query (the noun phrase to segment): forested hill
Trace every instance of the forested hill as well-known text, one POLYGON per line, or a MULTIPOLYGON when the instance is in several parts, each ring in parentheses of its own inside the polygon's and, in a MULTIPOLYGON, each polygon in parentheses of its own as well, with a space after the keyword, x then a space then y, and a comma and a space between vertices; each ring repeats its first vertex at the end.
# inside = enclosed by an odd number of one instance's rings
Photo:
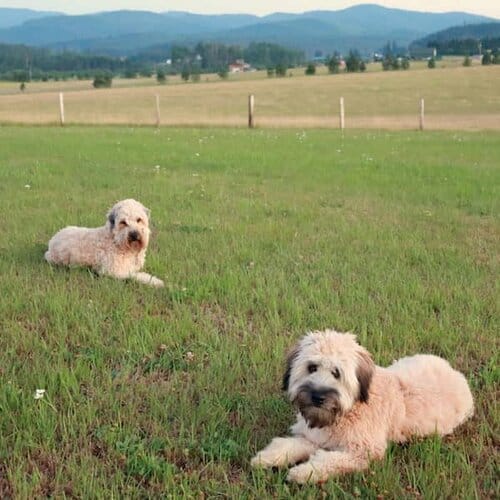
MULTIPOLYGON (((75 16, 66 15, 42 17, 0 30, 0 42, 22 44, 127 57, 153 45, 179 43, 195 45, 199 40, 245 45, 251 42, 269 42, 304 51, 310 56, 318 51, 329 53, 336 51, 345 52, 351 49, 357 49, 366 54, 378 50, 389 40, 404 46, 433 32, 457 25, 493 21, 489 18, 461 12, 441 13, 429 13, 387 8, 371 4, 363 4, 336 11, 311 11, 300 14, 277 13, 262 17, 247 14, 235 15, 203 15, 180 12, 157 13, 142 11, 117 11, 75 16)), ((0 8, 0 19, 4 15, 0 8)))
POLYGON ((41 11, 29 9, 9 8, 0 8, 0 29, 14 27, 22 24, 27 21, 52 16, 59 16, 64 14, 59 12, 45 11, 41 11))
POLYGON ((435 47, 440 55, 471 55, 489 49, 493 50, 500 49, 500 22, 493 23, 482 23, 478 24, 457 26, 431 34, 417 40, 412 43, 410 49, 416 47, 435 47))

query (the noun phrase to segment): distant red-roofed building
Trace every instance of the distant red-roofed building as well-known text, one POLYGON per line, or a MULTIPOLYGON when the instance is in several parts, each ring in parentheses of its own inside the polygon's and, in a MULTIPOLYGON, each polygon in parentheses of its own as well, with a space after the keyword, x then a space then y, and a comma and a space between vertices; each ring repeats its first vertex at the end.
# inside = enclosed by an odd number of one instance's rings
POLYGON ((251 70, 251 65, 247 63, 245 63, 243 59, 238 59, 232 63, 228 65, 228 71, 231 73, 235 73, 249 71, 251 70))

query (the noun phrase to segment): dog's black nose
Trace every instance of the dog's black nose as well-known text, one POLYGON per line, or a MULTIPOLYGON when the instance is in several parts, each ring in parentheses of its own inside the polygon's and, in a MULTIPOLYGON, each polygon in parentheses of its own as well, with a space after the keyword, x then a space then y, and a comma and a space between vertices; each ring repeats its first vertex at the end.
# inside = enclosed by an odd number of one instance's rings
POLYGON ((317 391, 312 391, 311 394, 311 398, 312 402, 314 405, 319 407, 320 406, 324 403, 325 399, 325 394, 317 391))
POLYGON ((134 241, 138 241, 140 238, 138 231, 134 231, 136 230, 129 232, 129 240, 133 242, 134 241))

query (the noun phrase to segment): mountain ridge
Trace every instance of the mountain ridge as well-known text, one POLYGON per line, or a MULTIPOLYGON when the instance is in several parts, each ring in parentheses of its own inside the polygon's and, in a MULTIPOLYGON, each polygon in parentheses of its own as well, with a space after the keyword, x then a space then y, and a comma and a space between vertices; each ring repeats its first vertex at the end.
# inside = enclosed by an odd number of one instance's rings
MULTIPOLYGON (((492 22, 496 19, 462 12, 438 13, 424 13, 415 11, 383 7, 375 4, 361 4, 339 10, 313 10, 298 14, 279 12, 260 17, 252 14, 228 14, 206 15, 179 11, 156 13, 148 11, 121 10, 78 15, 57 15, 41 16, 27 20, 21 24, 0 29, 0 43, 17 43, 60 50, 71 50, 104 54, 128 56, 153 45, 179 43, 194 44, 202 40, 246 45, 251 42, 266 41, 305 51, 309 56, 318 51, 330 53, 336 50, 342 52, 354 48, 366 53, 376 51, 389 40, 407 47, 414 39, 422 38, 431 33, 464 23, 492 22)), ((4 9, 0 8, 0 18, 4 9)))

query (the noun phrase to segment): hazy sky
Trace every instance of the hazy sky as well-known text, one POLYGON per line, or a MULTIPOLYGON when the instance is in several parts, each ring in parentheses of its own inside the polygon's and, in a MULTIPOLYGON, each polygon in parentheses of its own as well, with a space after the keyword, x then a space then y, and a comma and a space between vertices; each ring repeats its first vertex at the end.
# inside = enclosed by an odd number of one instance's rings
POLYGON ((103 1, 89 0, 0 0, 0 7, 8 7, 29 8, 37 10, 55 10, 72 14, 124 9, 132 9, 157 11, 180 10, 198 13, 250 13, 262 15, 274 12, 301 12, 318 9, 329 10, 335 10, 361 3, 377 3, 381 5, 412 10, 435 12, 458 11, 488 15, 500 19, 500 0, 371 0, 360 1, 346 0, 257 0, 241 3, 234 0, 110 0, 103 1))

